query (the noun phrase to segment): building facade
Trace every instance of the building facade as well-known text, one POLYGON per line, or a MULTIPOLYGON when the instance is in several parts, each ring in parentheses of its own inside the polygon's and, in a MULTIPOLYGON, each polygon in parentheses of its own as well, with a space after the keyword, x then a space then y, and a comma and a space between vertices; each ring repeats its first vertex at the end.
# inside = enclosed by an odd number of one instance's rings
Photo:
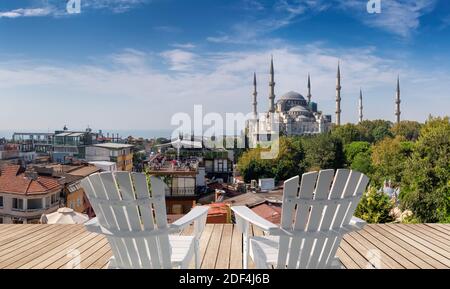
POLYGON ((133 171, 133 145, 116 143, 104 143, 102 144, 97 144, 87 147, 85 157, 86 161, 91 162, 107 161, 116 163, 116 169, 120 171, 133 171))

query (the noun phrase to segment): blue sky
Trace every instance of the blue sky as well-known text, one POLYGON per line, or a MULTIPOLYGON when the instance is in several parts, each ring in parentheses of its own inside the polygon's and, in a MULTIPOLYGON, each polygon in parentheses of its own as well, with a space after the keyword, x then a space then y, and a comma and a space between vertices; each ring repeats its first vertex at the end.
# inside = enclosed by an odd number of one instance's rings
POLYGON ((67 124, 69 128, 120 129, 169 129, 171 117, 176 112, 192 113, 194 104, 202 104, 205 112, 249 112, 251 108, 252 74, 257 72, 260 110, 266 110, 268 103, 268 76, 270 56, 274 56, 277 97, 292 89, 306 95, 306 75, 311 72, 313 98, 325 113, 334 115, 335 80, 337 61, 341 61, 342 72, 343 122, 357 121, 357 100, 362 87, 366 119, 393 119, 396 76, 400 73, 403 101, 402 118, 423 121, 430 115, 450 115, 450 2, 442 0, 381 0, 382 14, 368 14, 365 0, 266 0, 81 0, 81 14, 68 14, 65 8, 66 0, 1 0, 0 5, 0 129, 55 129, 67 124))

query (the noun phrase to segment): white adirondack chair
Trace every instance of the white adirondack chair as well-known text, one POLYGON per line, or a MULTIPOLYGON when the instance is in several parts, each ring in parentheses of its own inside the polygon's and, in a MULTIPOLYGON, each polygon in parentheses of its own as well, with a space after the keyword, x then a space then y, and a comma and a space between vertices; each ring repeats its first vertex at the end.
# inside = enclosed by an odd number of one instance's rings
POLYGON ((108 268, 187 268, 194 256, 196 268, 199 268, 199 239, 206 223, 208 207, 204 206, 194 207, 188 214, 168 226, 165 202, 165 183, 157 177, 150 177, 150 189, 148 186, 145 174, 124 172, 105 172, 94 174, 82 180, 81 184, 84 189, 97 217, 84 225, 89 231, 105 235, 111 247, 113 255, 108 268), (194 236, 181 236, 173 233, 178 233, 184 228, 194 222, 194 236))
POLYGON ((363 220, 352 217, 358 203, 369 181, 368 177, 358 172, 339 168, 334 176, 334 170, 325 170, 303 174, 300 185, 298 175, 284 182, 282 215, 280 227, 259 216, 247 207, 243 206, 231 207, 235 214, 237 226, 243 234, 244 268, 248 268, 248 257, 252 258, 257 268, 269 268, 273 267, 278 269, 311 268, 340 268, 341 264, 335 256, 343 235, 351 231, 360 229, 366 224, 363 220), (249 227, 250 223, 262 229, 265 233, 265 237, 249 237, 249 227))

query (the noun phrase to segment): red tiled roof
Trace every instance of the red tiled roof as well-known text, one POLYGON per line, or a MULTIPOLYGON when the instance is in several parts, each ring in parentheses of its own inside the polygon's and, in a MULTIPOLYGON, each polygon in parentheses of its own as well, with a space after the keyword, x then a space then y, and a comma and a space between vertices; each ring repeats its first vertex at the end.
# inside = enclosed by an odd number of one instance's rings
POLYGON ((56 190, 61 189, 61 186, 56 179, 48 177, 39 176, 34 180, 26 177, 24 173, 20 174, 19 173, 20 166, 8 166, 2 169, 0 177, 0 192, 17 194, 30 195, 34 195, 43 194, 56 191, 56 190))
POLYGON ((267 220, 273 223, 278 224, 281 222, 281 207, 277 206, 269 205, 265 203, 264 203, 251 208, 255 213, 267 220))

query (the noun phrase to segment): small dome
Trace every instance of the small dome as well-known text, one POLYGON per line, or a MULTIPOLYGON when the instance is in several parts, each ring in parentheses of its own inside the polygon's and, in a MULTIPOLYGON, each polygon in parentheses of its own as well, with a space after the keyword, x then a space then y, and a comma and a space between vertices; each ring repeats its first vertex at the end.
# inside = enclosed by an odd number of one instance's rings
POLYGON ((302 106, 296 106, 292 107, 289 111, 290 112, 309 112, 309 111, 306 107, 302 106))
POLYGON ((299 100, 306 101, 304 97, 300 94, 296 92, 292 91, 289 92, 281 96, 281 99, 284 100, 299 100))

